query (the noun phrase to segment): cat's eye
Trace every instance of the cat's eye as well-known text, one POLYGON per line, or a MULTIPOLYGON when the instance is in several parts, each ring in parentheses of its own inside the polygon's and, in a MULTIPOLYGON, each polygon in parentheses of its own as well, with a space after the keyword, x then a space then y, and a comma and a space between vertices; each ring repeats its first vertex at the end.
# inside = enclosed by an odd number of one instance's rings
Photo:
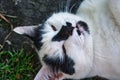
POLYGON ((57 31, 56 27, 53 25, 51 25, 51 28, 55 31, 57 31))

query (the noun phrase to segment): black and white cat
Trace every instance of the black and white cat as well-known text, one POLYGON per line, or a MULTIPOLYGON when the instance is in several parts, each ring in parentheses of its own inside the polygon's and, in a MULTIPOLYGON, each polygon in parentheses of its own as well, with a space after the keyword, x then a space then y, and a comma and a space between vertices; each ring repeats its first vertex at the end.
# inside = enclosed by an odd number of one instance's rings
POLYGON ((120 80, 120 0, 84 0, 80 6, 77 12, 77 14, 73 14, 65 12, 56 13, 54 14, 49 18, 43 24, 39 26, 19 27, 15 28, 14 31, 20 34, 25 34, 29 36, 33 37, 38 50, 38 54, 43 67, 41 69, 36 76, 34 80, 60 80, 68 78, 71 79, 82 79, 88 77, 96 76, 97 75, 112 80, 120 80))

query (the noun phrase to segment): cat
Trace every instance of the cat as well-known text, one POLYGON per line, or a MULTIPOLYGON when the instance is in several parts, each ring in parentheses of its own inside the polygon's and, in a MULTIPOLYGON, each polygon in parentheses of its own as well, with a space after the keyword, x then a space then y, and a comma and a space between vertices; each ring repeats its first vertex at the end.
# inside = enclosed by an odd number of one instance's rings
POLYGON ((55 13, 44 22, 44 23, 37 26, 32 26, 26 27, 28 26, 20 27, 15 27, 14 31, 20 34, 24 34, 29 36, 33 39, 37 49, 40 60, 42 64, 42 67, 36 76, 34 80, 53 80, 74 79, 81 79, 89 77, 98 76, 99 76, 112 80, 120 80, 120 67, 119 69, 120 63, 120 14, 120 0, 84 0, 79 7, 76 14, 69 13, 67 12, 63 12, 55 13))

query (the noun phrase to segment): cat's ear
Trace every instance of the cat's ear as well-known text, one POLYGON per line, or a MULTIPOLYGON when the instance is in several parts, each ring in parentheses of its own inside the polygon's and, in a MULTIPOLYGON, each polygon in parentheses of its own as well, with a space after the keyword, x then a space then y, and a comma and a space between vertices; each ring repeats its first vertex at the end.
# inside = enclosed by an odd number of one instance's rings
POLYGON ((19 26, 13 29, 13 31, 21 35, 25 35, 30 37, 34 37, 35 35, 35 31, 38 26, 36 25, 32 25, 34 26, 19 26))
POLYGON ((39 50, 42 44, 42 42, 40 42, 42 38, 42 36, 41 38, 42 32, 39 32, 42 30, 39 30, 43 28, 42 27, 40 23, 39 25, 27 26, 19 26, 13 29, 13 31, 21 35, 26 36, 29 38, 33 41, 36 48, 37 49, 39 50))

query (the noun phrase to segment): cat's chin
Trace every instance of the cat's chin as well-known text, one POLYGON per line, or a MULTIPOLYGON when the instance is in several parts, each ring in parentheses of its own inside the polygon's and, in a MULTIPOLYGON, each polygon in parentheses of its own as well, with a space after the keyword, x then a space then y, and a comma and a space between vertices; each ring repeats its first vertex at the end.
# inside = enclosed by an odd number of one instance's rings
POLYGON ((56 71, 52 68, 46 65, 42 66, 42 67, 37 74, 34 80, 62 80, 63 75, 64 74, 58 71, 56 71))

